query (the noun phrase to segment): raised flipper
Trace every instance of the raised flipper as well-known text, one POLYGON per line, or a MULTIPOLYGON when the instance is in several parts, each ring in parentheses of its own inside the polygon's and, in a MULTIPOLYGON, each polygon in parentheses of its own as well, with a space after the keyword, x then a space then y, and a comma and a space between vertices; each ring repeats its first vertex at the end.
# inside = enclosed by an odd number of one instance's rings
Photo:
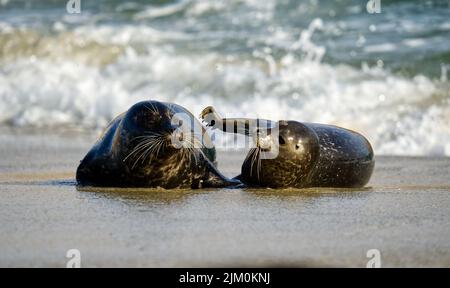
POLYGON ((260 130, 268 130, 276 127, 277 123, 273 121, 264 119, 242 118, 222 118, 218 112, 211 106, 208 106, 201 112, 200 117, 206 124, 206 126, 211 127, 214 129, 218 129, 224 132, 237 134, 241 134, 254 137, 259 134, 260 130))

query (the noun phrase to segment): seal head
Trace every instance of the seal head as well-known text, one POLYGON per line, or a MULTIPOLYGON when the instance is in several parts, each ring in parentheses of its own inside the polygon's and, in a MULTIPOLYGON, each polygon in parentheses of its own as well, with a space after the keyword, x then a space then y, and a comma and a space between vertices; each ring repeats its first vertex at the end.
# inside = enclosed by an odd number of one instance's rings
POLYGON ((301 123, 294 121, 278 121, 278 132, 262 136, 258 133, 256 144, 258 148, 251 149, 241 168, 241 179, 245 184, 261 186, 276 188, 285 187, 296 187, 300 183, 306 183, 309 176, 319 156, 319 141, 315 132, 311 129, 301 123), (276 157, 265 159, 261 155, 266 151, 275 148, 276 157))

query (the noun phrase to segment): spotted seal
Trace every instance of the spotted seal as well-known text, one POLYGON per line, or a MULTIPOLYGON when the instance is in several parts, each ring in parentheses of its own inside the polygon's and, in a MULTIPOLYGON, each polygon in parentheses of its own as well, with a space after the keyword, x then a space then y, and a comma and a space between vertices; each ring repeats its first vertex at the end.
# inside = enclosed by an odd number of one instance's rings
POLYGON ((213 107, 209 106, 203 110, 200 116, 207 125, 225 132, 248 135, 255 139, 256 147, 251 149, 241 167, 241 174, 235 178, 250 186, 281 188, 330 187, 363 187, 369 182, 375 163, 373 150, 368 140, 362 135, 351 130, 331 125, 312 123, 303 123, 295 121, 280 121, 276 122, 268 120, 236 118, 232 119, 221 117, 213 107), (277 154, 273 157, 260 157, 266 152, 275 147, 277 154), (255 126, 250 123, 257 123, 255 126))
POLYGON ((118 116, 108 125, 103 134, 81 162, 76 173, 77 184, 82 186, 127 187, 157 187, 169 189, 174 188, 228 187, 240 184, 238 180, 228 179, 219 172, 215 166, 215 148, 204 144, 209 140, 207 133, 199 137, 194 130, 194 126, 204 129, 200 122, 187 110, 181 106, 174 104, 155 101, 143 101, 134 105, 125 112, 118 116), (191 123, 187 125, 180 120, 174 121, 175 115, 186 115, 191 123), (180 129, 183 125, 191 130, 192 134, 185 133, 180 129))

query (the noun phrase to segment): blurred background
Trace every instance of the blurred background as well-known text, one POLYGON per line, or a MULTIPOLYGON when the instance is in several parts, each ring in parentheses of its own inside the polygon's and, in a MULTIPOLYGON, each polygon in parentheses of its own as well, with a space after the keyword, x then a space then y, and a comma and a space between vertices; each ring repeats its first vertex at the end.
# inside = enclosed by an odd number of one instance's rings
POLYGON ((273 119, 290 119, 334 124, 357 130, 369 138, 377 154, 406 155, 450 156, 450 84, 450 1, 396 1, 380 0, 381 13, 369 13, 366 8, 367 0, 343 0, 338 1, 252 0, 104 1, 80 0, 81 14, 69 14, 66 7, 68 1, 26 1, 0 0, 0 127, 44 129, 67 128, 94 131, 100 130, 114 117, 139 100, 152 99, 179 103, 197 115, 205 105, 213 105, 223 114, 229 116, 255 116, 273 119))

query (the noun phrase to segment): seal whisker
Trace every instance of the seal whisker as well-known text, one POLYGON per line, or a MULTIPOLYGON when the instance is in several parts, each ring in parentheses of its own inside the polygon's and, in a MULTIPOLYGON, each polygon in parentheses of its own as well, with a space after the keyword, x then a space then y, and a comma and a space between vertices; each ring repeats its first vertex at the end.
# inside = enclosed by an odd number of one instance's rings
POLYGON ((153 159, 154 158, 158 156, 161 150, 163 150, 165 145, 166 145, 166 142, 164 137, 160 137, 156 139, 155 140, 151 146, 145 151, 143 156, 142 163, 146 160, 149 155, 150 155, 149 163, 151 163, 153 159), (156 152, 156 153, 153 152, 157 151, 156 152))
POLYGON ((150 111, 156 114, 158 113, 158 111, 156 107, 155 107, 153 103, 149 103, 150 107, 149 107, 146 105, 143 106, 148 109, 150 111))
POLYGON ((182 141, 187 144, 187 148, 183 146, 183 153, 187 153, 193 156, 196 164, 197 166, 198 161, 196 153, 198 149, 195 148, 195 142, 200 143, 201 146, 201 142, 198 139, 194 137, 194 142, 190 141, 192 140, 187 138, 182 141))
POLYGON ((146 160, 145 159, 144 155, 146 155, 146 152, 149 150, 153 150, 154 145, 155 147, 156 142, 151 142, 153 143, 149 143, 149 145, 145 146, 147 147, 141 150, 139 155, 136 156, 136 159, 132 167, 133 170, 135 166, 139 161, 140 159, 144 159, 142 161, 146 160))
MULTIPOLYGON (((162 137, 162 134, 158 133, 152 133, 149 135, 139 136, 132 139, 131 141, 137 140, 138 139, 142 139, 129 154, 125 157, 123 161, 125 162, 126 160, 132 156, 136 155, 137 160, 136 160, 134 166, 133 164, 133 168, 139 160, 140 159, 141 159, 143 155, 147 154, 147 152, 156 142, 156 141, 162 137)), ((145 160, 145 156, 144 159, 142 160, 145 160)))
POLYGON ((154 135, 147 135, 134 137, 131 141, 133 141, 137 139, 147 138, 151 139, 161 137, 161 135, 160 134, 156 134, 154 135))
POLYGON ((149 162, 150 164, 153 158, 153 152, 155 148, 159 141, 162 141, 159 139, 157 139, 143 152, 142 159, 141 163, 143 164, 149 155, 151 156, 149 162))
POLYGON ((254 153, 254 149, 253 149, 249 152, 251 161, 250 162, 250 176, 252 176, 253 159, 254 153))
POLYGON ((138 158, 135 164, 142 158, 142 163, 144 163, 148 156, 150 156, 149 163, 151 163, 152 162, 154 158, 158 157, 159 153, 161 149, 165 144, 165 141, 163 137, 162 137, 155 139, 153 143, 143 151, 141 157, 138 158), (156 154, 155 152, 156 150, 156 154))
POLYGON ((161 150, 164 150, 165 143, 166 142, 161 139, 158 145, 157 156, 161 150))
POLYGON ((260 154, 260 149, 258 148, 254 148, 251 152, 251 159, 250 176, 254 175, 253 174, 253 168, 256 163, 256 174, 258 181, 260 178, 260 174, 261 164, 260 159, 261 161, 260 154))
POLYGON ((150 144, 151 142, 151 140, 142 140, 141 142, 137 144, 134 148, 123 160, 124 163, 128 158, 137 153, 142 149, 145 149, 146 145, 150 144))
POLYGON ((260 180, 261 164, 261 151, 262 150, 258 149, 257 156, 258 161, 257 164, 257 179, 260 180))
POLYGON ((257 148, 254 148, 251 153, 252 153, 251 163, 250 172, 250 176, 252 176, 253 172, 253 167, 255 163, 257 152, 257 148))
POLYGON ((153 139, 158 138, 163 136, 162 134, 158 133, 149 133, 149 135, 138 136, 131 139, 130 142, 132 142, 136 140, 142 139, 146 140, 144 139, 153 139))
POLYGON ((248 154, 247 153, 245 160, 244 158, 244 163, 248 161, 252 154, 252 153, 251 149, 248 154))
MULTIPOLYGON (((139 155, 136 155, 136 159, 132 167, 133 170, 135 166, 141 158, 145 155, 147 150, 152 148, 155 144, 155 142, 150 142, 145 145, 144 145, 142 149, 139 149, 139 152, 136 152, 136 154, 139 153, 139 155)), ((144 158, 145 160, 145 157, 144 158)))
POLYGON ((154 110, 156 114, 159 114, 159 110, 157 106, 154 105, 154 103, 150 103, 151 106, 154 110))
POLYGON ((144 153, 142 161, 143 164, 147 158, 147 157, 151 156, 150 157, 148 161, 150 163, 152 162, 154 158, 158 156, 158 153, 154 153, 158 146, 162 140, 163 139, 157 139, 144 153))
POLYGON ((259 156, 258 158, 259 154, 259 149, 258 147, 255 151, 254 159, 254 163, 256 166, 256 176, 258 180, 258 162, 259 156))

